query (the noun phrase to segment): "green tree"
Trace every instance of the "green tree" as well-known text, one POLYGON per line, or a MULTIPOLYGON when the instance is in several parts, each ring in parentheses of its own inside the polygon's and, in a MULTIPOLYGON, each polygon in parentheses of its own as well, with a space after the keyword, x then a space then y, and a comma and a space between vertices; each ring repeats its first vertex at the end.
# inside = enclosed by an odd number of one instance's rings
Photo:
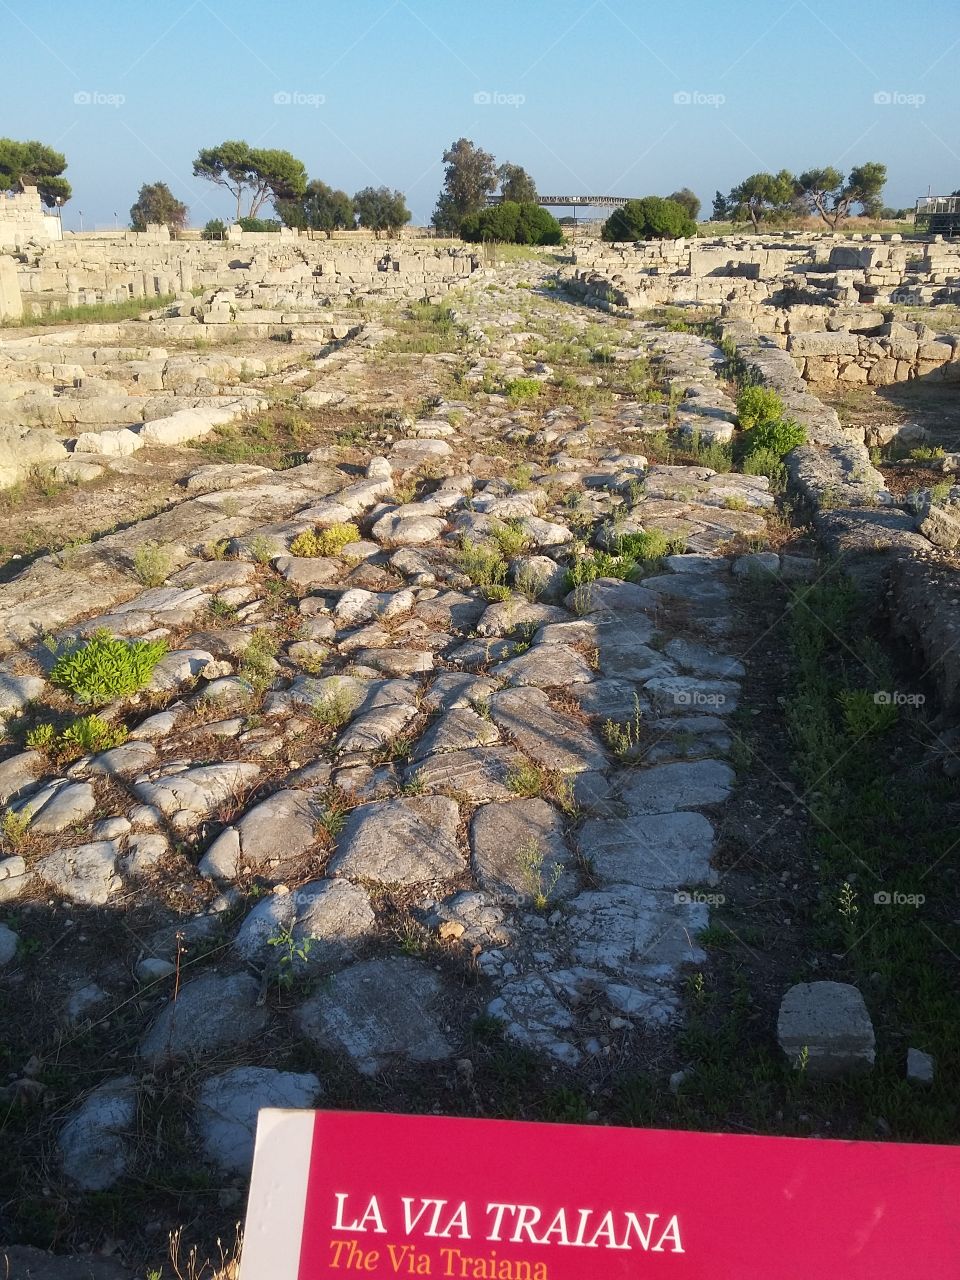
POLYGON ((789 209, 797 184, 793 175, 786 170, 781 170, 777 175, 762 172, 751 175, 731 190, 728 198, 732 216, 738 220, 749 218, 755 230, 759 229, 760 223, 765 219, 776 220, 783 217, 789 209))
POLYGON ((28 186, 36 186, 44 204, 53 208, 59 199, 61 203, 70 199, 72 192, 70 184, 62 175, 67 163, 64 155, 37 141, 20 142, 7 138, 0 138, 0 190, 17 192, 28 186))
POLYGON ((136 203, 130 209, 131 228, 136 231, 144 231, 148 225, 159 224, 167 226, 172 233, 182 231, 187 221, 188 208, 185 204, 174 197, 168 186, 162 182, 141 185, 136 203))
POLYGON ((499 167, 497 171, 502 199, 519 204, 537 204, 537 192, 535 184, 532 178, 522 166, 505 163, 499 167))
POLYGON ((560 244, 563 240, 563 231, 559 223, 548 211, 537 204, 526 202, 503 201, 499 204, 469 215, 462 220, 460 231, 462 238, 471 242, 491 241, 495 242, 540 245, 560 244))
POLYGON ((235 221, 243 216, 255 218, 265 203, 296 198, 304 194, 307 181, 304 165, 289 152, 281 150, 251 148, 245 141, 227 141, 213 148, 201 149, 193 163, 193 174, 228 190, 236 199, 235 221), (242 209, 244 194, 249 194, 249 204, 245 214, 242 209))
POLYGON ((831 230, 837 230, 850 215, 853 206, 859 206, 866 216, 877 216, 882 207, 882 193, 886 180, 886 166, 872 162, 853 168, 845 181, 840 171, 833 167, 807 170, 797 178, 798 192, 806 208, 817 213, 831 230))
POLYGON ((673 193, 667 198, 671 200, 685 208, 690 218, 696 223, 702 206, 699 197, 687 186, 673 193))
POLYGON ((356 193, 353 199, 353 204, 359 224, 373 231, 378 240, 384 230, 395 236, 401 227, 410 221, 412 216, 406 205, 404 195, 398 191, 392 191, 384 185, 378 188, 368 187, 356 193))
POLYGON ((498 173, 494 156, 475 146, 472 141, 461 137, 444 152, 443 159, 445 166, 444 189, 441 193, 432 220, 437 229, 447 234, 456 234, 463 219, 471 214, 479 213, 485 206, 486 196, 497 188, 498 173))
POLYGON ((722 222, 727 220, 730 215, 730 210, 727 198, 721 191, 717 190, 714 197, 711 215, 711 220, 722 222))
POLYGON ((292 200, 282 200, 275 202, 276 209, 285 225, 302 230, 307 229, 321 231, 330 239, 335 230, 353 228, 355 219, 353 200, 345 191, 334 189, 319 180, 311 180, 303 196, 292 200))
POLYGON ((672 239, 696 235, 696 225, 685 208, 671 199, 652 196, 637 200, 632 200, 614 211, 604 224, 601 233, 603 239, 608 242, 633 241, 651 239, 672 239))

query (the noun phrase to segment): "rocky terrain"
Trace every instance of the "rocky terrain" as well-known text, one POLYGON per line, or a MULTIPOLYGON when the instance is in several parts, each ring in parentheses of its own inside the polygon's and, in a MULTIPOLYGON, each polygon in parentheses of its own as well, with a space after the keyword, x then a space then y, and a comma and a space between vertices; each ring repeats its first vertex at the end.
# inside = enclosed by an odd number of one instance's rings
POLYGON ((905 1026, 862 998, 843 956, 794 927, 824 904, 805 848, 815 776, 789 782, 794 733, 782 711, 795 669, 781 627, 828 575, 827 552, 848 546, 855 520, 896 516, 880 477, 823 405, 788 385, 814 426, 792 472, 809 499, 847 477, 850 510, 793 510, 769 477, 733 469, 738 369, 749 361, 745 334, 590 308, 557 286, 556 263, 531 259, 474 273, 441 301, 378 300, 292 325, 283 343, 223 294, 157 308, 148 320, 4 334, 0 361, 10 422, 28 406, 49 450, 50 495, 23 489, 2 516, 10 558, 0 592, 0 708, 6 729, 0 771, 0 996, 7 1033, 0 1048, 0 1116, 18 1171, 0 1177, 0 1229, 12 1245, 112 1253, 129 1268, 159 1266, 172 1228, 225 1239, 241 1214, 258 1107, 332 1105, 642 1123, 718 1123, 750 1090, 731 1062, 740 1034, 758 1094, 778 1080, 780 1125, 789 1131, 874 1125, 882 1086, 860 1106, 836 1093, 797 1099, 794 1060, 806 1052, 814 1079, 871 1070, 910 1093, 911 1128, 925 1105, 902 1071, 905 1026), (209 350, 191 343, 215 307, 233 309, 209 350), (728 1010, 746 1015, 740 1032, 719 1029, 728 1010), (723 907, 740 896, 744 916, 724 925, 723 907), (729 939, 745 949, 729 966, 729 939))

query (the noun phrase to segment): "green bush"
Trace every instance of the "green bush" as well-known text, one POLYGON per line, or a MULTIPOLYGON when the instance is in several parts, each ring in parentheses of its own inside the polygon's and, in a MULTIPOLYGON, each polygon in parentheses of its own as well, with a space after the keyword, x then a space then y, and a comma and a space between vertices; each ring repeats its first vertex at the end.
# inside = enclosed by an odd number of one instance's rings
POLYGON ((759 424, 781 420, 784 416, 785 407, 779 396, 771 389, 758 385, 751 385, 742 389, 737 399, 737 418, 740 428, 746 431, 759 424))
POLYGON ((773 453, 778 457, 782 457, 793 449, 806 442, 806 431, 801 425, 792 420, 784 420, 759 423, 744 433, 742 441, 744 457, 748 458, 760 451, 773 453))
POLYGON ((760 475, 768 477, 771 483, 771 489, 775 492, 783 492, 786 488, 787 476, 786 469, 778 454, 771 449, 757 448, 751 453, 745 456, 742 463, 742 473, 748 475, 760 475))
POLYGON ((503 388, 504 392, 513 404, 521 404, 538 398, 542 390, 542 385, 540 381, 534 378, 518 377, 505 381, 503 388))
POLYGON ((338 522, 325 529, 305 531, 295 537, 290 545, 291 554, 300 557, 329 557, 339 555, 343 548, 353 542, 360 541, 361 535, 355 523, 338 522))
POLYGON ((281 228, 281 224, 279 220, 275 219, 264 219, 253 217, 242 217, 237 221, 242 230, 246 232, 255 232, 259 233, 272 232, 278 232, 281 228))
POLYGON ((655 196, 650 196, 639 200, 632 200, 614 211, 604 224, 601 233, 603 240, 610 242, 631 241, 654 239, 674 239, 696 235, 696 224, 684 207, 676 201, 655 196))
POLYGON ((58 745, 65 750, 77 750, 85 754, 95 754, 109 750, 124 743, 127 739, 128 733, 125 727, 112 725, 97 715, 89 715, 76 720, 59 735, 58 745))
POLYGON ((225 223, 219 219, 212 219, 207 222, 203 228, 201 235, 203 240, 220 240, 225 238, 227 229, 225 223))
POLYGON ((470 242, 493 241, 503 243, 534 245, 557 245, 563 243, 563 231, 559 223, 549 212, 538 204, 506 201, 463 218, 460 227, 461 238, 470 242))
POLYGON ((146 641, 117 639, 104 629, 95 633, 88 643, 61 654, 57 659, 50 673, 50 683, 69 692, 81 702, 103 705, 115 698, 127 696, 144 687, 148 682, 157 664, 167 652, 166 642, 161 639, 146 641))

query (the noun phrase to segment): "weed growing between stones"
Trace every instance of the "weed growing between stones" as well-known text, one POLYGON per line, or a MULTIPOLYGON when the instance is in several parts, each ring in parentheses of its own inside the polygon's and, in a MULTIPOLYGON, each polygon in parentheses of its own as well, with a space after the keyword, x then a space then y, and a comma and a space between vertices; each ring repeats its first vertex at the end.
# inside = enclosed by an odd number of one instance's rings
POLYGON ((89 642, 59 655, 50 673, 50 682, 74 696, 80 702, 103 705, 114 699, 127 696, 143 688, 149 681, 155 667, 167 652, 166 642, 162 639, 149 641, 116 639, 104 630, 96 631, 89 642))
POLYGON ((113 724, 94 714, 76 719, 58 732, 54 725, 48 722, 41 723, 27 732, 25 740, 26 747, 54 754, 62 761, 84 754, 94 754, 107 751, 127 741, 128 732, 125 726, 113 724))
POLYGON ((467 536, 462 536, 456 558, 458 568, 468 577, 473 585, 483 592, 492 601, 508 599, 511 593, 506 581, 508 566, 499 550, 479 543, 470 542, 467 536))
POLYGON ((344 547, 353 542, 359 541, 361 536, 357 526, 351 523, 339 522, 321 530, 309 530, 300 534, 291 542, 290 551, 294 556, 311 557, 330 557, 338 555, 344 547))
POLYGON ((158 587, 164 583, 173 569, 174 559, 171 549, 149 540, 136 549, 133 559, 135 577, 146 587, 158 587))

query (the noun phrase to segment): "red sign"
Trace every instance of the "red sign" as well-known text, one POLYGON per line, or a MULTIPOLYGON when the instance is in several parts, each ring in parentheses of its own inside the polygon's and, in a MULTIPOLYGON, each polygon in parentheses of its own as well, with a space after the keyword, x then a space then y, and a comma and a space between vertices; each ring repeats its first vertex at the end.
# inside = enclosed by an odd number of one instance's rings
POLYGON ((356 1113, 267 1110, 260 1115, 240 1280, 336 1280, 340 1277, 432 1277, 436 1280, 618 1280, 642 1276, 680 1280, 937 1280, 960 1278, 960 1147, 829 1141, 356 1113))

